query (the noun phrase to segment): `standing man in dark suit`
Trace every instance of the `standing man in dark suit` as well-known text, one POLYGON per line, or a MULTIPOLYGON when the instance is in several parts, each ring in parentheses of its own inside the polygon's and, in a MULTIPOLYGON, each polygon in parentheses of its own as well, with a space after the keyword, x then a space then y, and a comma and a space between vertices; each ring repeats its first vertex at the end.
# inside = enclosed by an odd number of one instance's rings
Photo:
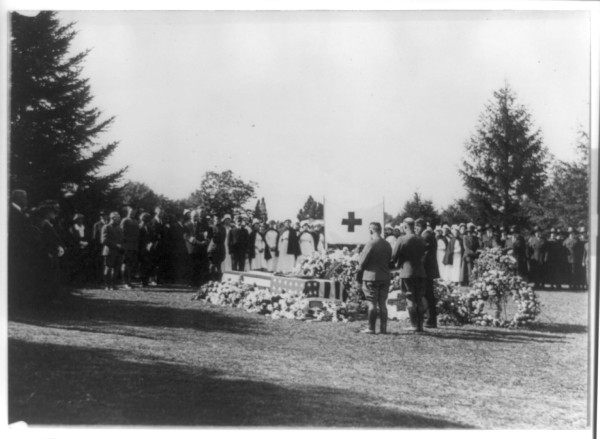
POLYGON ((230 233, 229 248, 232 259, 232 269, 235 271, 244 271, 245 261, 247 254, 247 250, 249 238, 249 234, 244 219, 238 217, 237 222, 236 220, 237 227, 232 229, 230 233))
POLYGON ((380 334, 387 334, 387 319, 388 315, 386 301, 388 296, 391 278, 390 265, 392 251, 391 244, 381 237, 382 229, 381 223, 375 222, 369 224, 369 231, 371 238, 362 251, 359 258, 359 270, 362 271, 363 291, 368 304, 368 328, 362 331, 364 333, 374 334, 376 324, 378 308, 379 308, 380 326, 380 334))
POLYGON ((28 204, 28 199, 26 191, 22 190, 14 190, 11 195, 11 203, 9 207, 8 238, 8 289, 9 309, 13 309, 14 307, 25 303, 30 292, 28 286, 30 284, 29 279, 28 272, 30 268, 30 254, 32 250, 30 241, 31 227, 30 221, 25 212, 28 204))
POLYGON ((120 225, 123 235, 123 257, 121 271, 123 281, 125 289, 131 289, 133 276, 132 272, 137 268, 138 262, 139 238, 139 233, 140 229, 138 221, 136 219, 136 210, 131 206, 126 206, 126 217, 122 220, 120 225))
POLYGON ((222 263, 224 262, 226 255, 225 243, 227 235, 227 229, 220 220, 219 215, 214 215, 210 241, 208 249, 209 261, 210 262, 209 269, 212 280, 219 280, 222 273, 222 263))
POLYGON ((415 233, 422 238, 425 244, 425 252, 424 267, 426 275, 425 288, 425 299, 427 302, 428 314, 428 318, 425 323, 425 327, 430 328, 437 328, 437 313, 436 308, 437 304, 434 292, 434 280, 440 277, 440 274, 437 259, 437 240, 433 231, 425 227, 425 223, 424 219, 420 218, 415 221, 415 233))
POLYGON ((64 245, 60 237, 55 228, 54 223, 58 215, 57 203, 50 201, 45 201, 39 208, 43 218, 40 228, 41 234, 41 248, 45 258, 45 264, 42 285, 46 288, 47 294, 46 299, 55 299, 60 293, 61 280, 60 277, 60 259, 65 254, 64 245))
POLYGON ((116 279, 123 257, 123 232, 120 223, 120 216, 117 211, 110 214, 110 223, 104 226, 102 229, 101 241, 103 246, 102 253, 104 260, 104 278, 106 290, 113 290, 117 289, 116 283, 116 279))
POLYGON ((191 287, 199 287, 204 279, 207 279, 209 267, 208 254, 208 231, 201 222, 201 213, 198 211, 193 211, 191 220, 185 224, 184 237, 190 262, 191 272, 191 287))
POLYGON ((423 240, 415 234, 415 221, 411 218, 406 218, 403 223, 405 234, 398 239, 393 253, 392 260, 400 270, 401 286, 402 291, 406 294, 407 306, 411 324, 415 332, 423 332, 424 316, 425 307, 424 302, 426 273, 424 268, 425 248, 425 244, 423 240))

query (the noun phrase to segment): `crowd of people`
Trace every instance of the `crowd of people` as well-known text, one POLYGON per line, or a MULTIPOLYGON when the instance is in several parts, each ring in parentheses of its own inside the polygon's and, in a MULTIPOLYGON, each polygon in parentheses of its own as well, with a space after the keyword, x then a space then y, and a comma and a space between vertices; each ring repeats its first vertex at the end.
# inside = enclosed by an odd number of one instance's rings
POLYGON ((61 284, 78 285, 101 285, 106 289, 148 287, 166 283, 179 283, 197 287, 210 280, 217 280, 223 271, 235 270, 242 271, 257 270, 288 273, 296 269, 301 257, 326 250, 322 221, 293 222, 289 220, 281 222, 251 219, 247 216, 226 214, 222 217, 204 214, 200 209, 186 209, 177 216, 168 214, 159 206, 151 213, 125 205, 121 211, 100 211, 96 221, 90 222, 81 214, 75 214, 69 224, 61 214, 59 204, 53 200, 48 200, 29 210, 26 191, 17 190, 12 193, 9 220, 9 250, 11 290, 41 291, 45 299, 53 299, 59 294, 61 284))
POLYGON ((423 333, 424 327, 437 328, 436 299, 434 292, 435 279, 440 279, 459 285, 468 285, 477 259, 483 249, 497 248, 501 254, 509 255, 514 259, 519 275, 539 288, 547 285, 553 288, 561 288, 565 284, 574 289, 586 289, 589 277, 589 245, 584 227, 577 230, 571 227, 567 229, 566 236, 559 230, 551 228, 548 236, 537 226, 526 240, 516 225, 507 229, 488 226, 478 227, 473 223, 433 227, 423 219, 406 218, 399 226, 386 225, 383 236, 380 223, 374 222, 369 225, 371 238, 360 254, 359 269, 362 290, 368 305, 368 326, 362 332, 375 334, 377 317, 380 319, 380 333, 385 334, 387 330, 387 300, 394 271, 400 288, 405 295, 410 322, 414 331, 423 333))
MULTIPOLYGON (((101 286, 106 289, 148 287, 166 283, 178 283, 197 287, 210 280, 218 280, 223 271, 235 270, 240 271, 258 270, 285 273, 293 272, 304 258, 317 252, 326 253, 327 245, 322 221, 263 221, 243 215, 208 215, 198 209, 186 209, 179 215, 168 214, 159 206, 149 213, 131 206, 124 206, 122 211, 100 211, 98 217, 91 220, 78 213, 67 219, 61 213, 59 203, 50 199, 30 210, 26 191, 16 190, 11 195, 9 219, 9 290, 15 295, 25 297, 38 295, 42 299, 53 299, 60 293, 61 284, 101 286)), ((436 277, 466 285, 480 248, 499 247, 516 258, 520 274, 538 286, 586 288, 589 271, 585 230, 567 229, 567 237, 559 230, 552 229, 547 239, 539 228, 526 240, 515 226, 508 229, 476 226, 472 224, 444 225, 433 228, 426 222, 421 233, 427 233, 436 260, 436 277)), ((407 234, 403 227, 386 225, 383 238, 394 248, 401 237, 407 234)))

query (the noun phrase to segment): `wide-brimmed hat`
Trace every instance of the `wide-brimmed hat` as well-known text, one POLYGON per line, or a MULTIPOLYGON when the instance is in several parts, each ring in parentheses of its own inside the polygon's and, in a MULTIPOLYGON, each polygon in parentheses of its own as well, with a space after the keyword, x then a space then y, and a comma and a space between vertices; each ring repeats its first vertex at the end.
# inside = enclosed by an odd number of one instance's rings
POLYGON ((76 213, 73 218, 73 221, 76 221, 80 219, 84 219, 84 215, 80 213, 76 213))
POLYGON ((222 221, 228 220, 232 220, 232 218, 230 214, 225 214, 222 219, 222 221))

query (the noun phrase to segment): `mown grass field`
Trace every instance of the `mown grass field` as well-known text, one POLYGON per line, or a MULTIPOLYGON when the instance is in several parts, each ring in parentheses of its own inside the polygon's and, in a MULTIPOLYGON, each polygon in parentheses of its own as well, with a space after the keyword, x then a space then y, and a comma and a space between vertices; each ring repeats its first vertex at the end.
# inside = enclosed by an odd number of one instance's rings
POLYGON ((358 334, 365 322, 337 323, 274 320, 235 309, 221 308, 190 300, 194 292, 173 287, 128 291, 81 290, 62 302, 34 312, 13 316, 9 322, 9 420, 41 425, 298 426, 312 427, 459 428, 586 428, 588 405, 588 294, 568 292, 539 292, 544 311, 535 327, 527 330, 509 330, 472 327, 442 327, 420 335, 404 332, 407 322, 391 322, 390 336, 358 334))

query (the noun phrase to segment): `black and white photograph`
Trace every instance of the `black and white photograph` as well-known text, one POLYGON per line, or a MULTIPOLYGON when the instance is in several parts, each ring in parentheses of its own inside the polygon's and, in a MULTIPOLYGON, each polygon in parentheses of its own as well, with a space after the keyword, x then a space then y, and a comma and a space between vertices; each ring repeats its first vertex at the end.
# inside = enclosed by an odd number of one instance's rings
POLYGON ((519 7, 498 2, 431 4, 385 2, 347 6, 334 1, 315 8, 255 2, 232 7, 151 3, 145 8, 127 1, 118 8, 42 6, 11 0, 2 14, 5 94, 2 114, 4 186, 3 272, 7 431, 17 437, 37 431, 59 437, 70 428, 124 428, 125 434, 157 427, 215 434, 227 428, 238 434, 307 429, 342 434, 442 432, 527 430, 532 436, 551 429, 589 438, 596 429, 598 176, 598 47, 600 2, 525 2, 519 7))

